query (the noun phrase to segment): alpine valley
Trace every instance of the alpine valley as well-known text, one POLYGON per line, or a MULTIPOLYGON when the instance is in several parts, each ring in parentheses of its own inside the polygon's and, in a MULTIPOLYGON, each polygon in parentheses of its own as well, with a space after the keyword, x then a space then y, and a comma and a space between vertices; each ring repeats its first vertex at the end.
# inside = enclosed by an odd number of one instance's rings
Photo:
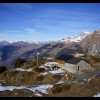
POLYGON ((45 42, 37 42, 39 43, 32 42, 32 43, 21 41, 10 43, 6 41, 1 41, 0 44, 0 50, 2 54, 1 53, 2 65, 3 65, 7 67, 7 68, 11 68, 14 67, 15 60, 20 57, 25 59, 27 60, 31 60, 36 59, 36 54, 37 50, 40 54, 39 56, 40 58, 43 57, 57 57, 63 54, 71 54, 80 53, 88 55, 99 56, 100 56, 100 30, 94 30, 93 32, 89 32, 85 30, 86 31, 84 31, 78 35, 75 35, 61 39, 61 40, 45 42))

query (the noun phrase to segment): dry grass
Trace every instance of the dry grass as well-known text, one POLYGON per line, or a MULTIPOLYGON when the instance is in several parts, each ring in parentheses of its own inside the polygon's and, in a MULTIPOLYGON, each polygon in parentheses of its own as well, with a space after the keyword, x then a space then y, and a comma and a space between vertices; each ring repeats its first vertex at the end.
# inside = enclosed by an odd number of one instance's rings
POLYGON ((25 71, 24 72, 16 71, 15 69, 11 69, 4 72, 5 73, 0 74, 0 80, 5 80, 5 83, 1 83, 0 81, 0 84, 7 86, 5 85, 16 85, 14 86, 19 85, 17 86, 22 85, 33 85, 47 83, 53 83, 58 81, 62 76, 60 75, 56 75, 48 74, 43 76, 39 74, 41 73, 36 71, 29 72, 25 71))
POLYGON ((34 96, 34 92, 31 91, 26 89, 15 89, 12 91, 8 90, 0 92, 0 96, 3 97, 30 97, 34 96))
POLYGON ((51 97, 91 97, 96 93, 90 88, 88 88, 84 83, 84 85, 78 82, 76 83, 64 84, 66 83, 56 86, 52 87, 49 91, 48 89, 49 93, 50 94, 46 95, 44 96, 51 97))
POLYGON ((68 73, 68 72, 64 74, 64 77, 69 80, 74 77, 75 77, 75 75, 71 73, 68 73))
POLYGON ((88 83, 92 86, 99 92, 100 92, 100 78, 99 77, 95 77, 91 79, 88 83))
POLYGON ((45 78, 44 78, 42 83, 54 83, 58 81, 60 79, 58 78, 54 78, 52 74, 45 75, 45 78))
POLYGON ((62 75, 52 75, 53 78, 59 80, 62 78, 62 75))
POLYGON ((42 74, 41 76, 37 76, 35 81, 41 81, 45 78, 44 77, 42 74))
POLYGON ((0 80, 5 80, 5 83, 1 85, 25 85, 34 84, 35 77, 39 75, 38 74, 37 72, 23 72, 17 71, 13 69, 12 70, 8 70, 1 74, 0 76, 0 80))
POLYGON ((57 84, 52 87, 49 92, 55 94, 59 93, 64 92, 71 89, 71 85, 62 83, 63 84, 57 84))

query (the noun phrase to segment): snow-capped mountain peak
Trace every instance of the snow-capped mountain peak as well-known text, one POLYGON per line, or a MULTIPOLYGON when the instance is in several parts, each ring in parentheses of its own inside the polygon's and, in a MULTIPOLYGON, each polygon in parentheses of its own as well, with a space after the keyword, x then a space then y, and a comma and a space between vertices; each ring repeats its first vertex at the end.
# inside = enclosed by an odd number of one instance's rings
POLYGON ((58 41, 61 42, 79 42, 84 39, 84 38, 90 34, 92 33, 90 32, 86 30, 84 31, 78 35, 74 35, 64 38, 58 41))
POLYGON ((86 30, 84 31, 79 35, 82 36, 84 36, 82 37, 89 35, 90 33, 90 32, 86 30))

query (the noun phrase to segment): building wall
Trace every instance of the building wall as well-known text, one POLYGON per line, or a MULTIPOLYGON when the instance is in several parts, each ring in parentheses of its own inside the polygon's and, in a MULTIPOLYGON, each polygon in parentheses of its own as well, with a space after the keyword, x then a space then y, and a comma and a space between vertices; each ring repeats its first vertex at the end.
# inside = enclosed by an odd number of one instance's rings
POLYGON ((62 68, 65 70, 72 73, 76 73, 77 71, 77 69, 76 65, 72 64, 65 63, 64 67, 62 68))
POLYGON ((92 69, 91 65, 86 62, 82 60, 80 61, 76 64, 77 65, 73 64, 65 63, 63 67, 62 68, 67 71, 70 72, 74 73, 78 72, 82 72, 80 71, 87 69, 88 70, 92 70, 92 69))
POLYGON ((87 69, 88 70, 92 70, 91 65, 86 62, 82 60, 75 65, 80 68, 79 69, 79 71, 81 71, 87 69), (79 67, 79 66, 80 66, 81 67, 79 67))

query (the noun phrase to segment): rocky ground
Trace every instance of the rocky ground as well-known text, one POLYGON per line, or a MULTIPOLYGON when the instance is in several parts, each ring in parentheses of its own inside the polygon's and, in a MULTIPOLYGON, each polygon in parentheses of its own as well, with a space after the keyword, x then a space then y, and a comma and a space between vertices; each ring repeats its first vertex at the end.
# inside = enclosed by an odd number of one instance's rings
POLYGON ((98 93, 100 93, 100 69, 96 69, 93 71, 85 71, 84 70, 83 75, 77 75, 63 71, 62 69, 52 70, 48 67, 45 66, 45 67, 41 65, 38 69, 36 66, 32 66, 33 62, 29 62, 24 64, 23 64, 21 68, 14 68, 7 70, 0 74, 0 97, 92 97, 98 93))
POLYGON ((6 89, 4 86, 2 90, 4 91, 1 91, 1 86, 0 89, 0 96, 3 97, 37 97, 35 96, 39 97, 37 96, 42 97, 40 96, 47 97, 93 97, 96 93, 100 93, 100 77, 95 77, 88 80, 89 81, 77 82, 78 81, 74 82, 76 81, 70 82, 66 82, 66 83, 63 81, 58 83, 45 85, 30 86, 22 87, 20 85, 19 89, 18 87, 12 87, 8 86, 8 88, 6 85, 6 89))

